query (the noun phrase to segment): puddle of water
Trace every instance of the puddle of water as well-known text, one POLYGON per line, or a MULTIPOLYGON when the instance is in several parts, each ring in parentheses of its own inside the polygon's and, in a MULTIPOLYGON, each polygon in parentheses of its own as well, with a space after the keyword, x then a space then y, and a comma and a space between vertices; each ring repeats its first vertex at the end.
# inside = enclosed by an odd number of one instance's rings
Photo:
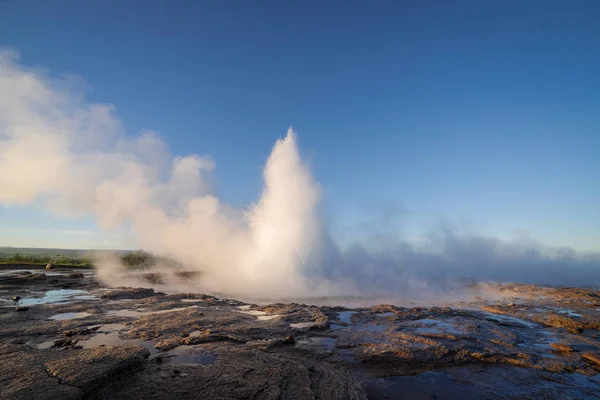
POLYGON ((246 306, 238 306, 237 308, 241 310, 235 310, 235 313, 236 312, 248 315, 256 316, 259 321, 266 321, 271 320, 275 318, 277 318, 283 316, 278 314, 274 315, 267 315, 267 313, 263 311, 257 310, 248 310, 248 308, 252 306, 249 305, 244 305, 246 306), (244 307, 243 309, 241 308, 244 307))
POLYGON ((257 316, 257 319, 260 321, 266 321, 274 319, 282 316, 283 315, 279 315, 275 314, 277 315, 265 315, 257 316))
POLYGON ((529 328, 534 328, 538 327, 538 325, 532 322, 530 322, 521 318, 505 315, 500 315, 487 312, 483 314, 487 316, 497 320, 501 323, 513 323, 520 324, 524 325, 529 328))
POLYGON ((338 313, 338 319, 339 319, 347 324, 351 324, 351 316, 357 313, 357 311, 343 311, 338 313))
POLYGON ((440 334, 444 333, 444 330, 436 327, 429 327, 425 328, 418 328, 412 331, 415 333, 420 334, 440 334))
POLYGON ((296 342, 296 347, 309 350, 316 349, 324 350, 329 351, 334 351, 336 343, 336 338, 320 337, 311 337, 309 338, 305 338, 301 339, 296 342))
POLYGON ((63 301, 68 300, 77 296, 87 295, 88 292, 84 290, 62 289, 58 290, 52 290, 45 292, 44 297, 38 298, 29 298, 21 299, 18 303, 19 306, 31 306, 36 305, 58 303, 63 301))
POLYGON ((400 376, 376 379, 367 385, 366 390, 368 398, 374 400, 399 400, 403 399, 420 400, 429 400, 433 398, 446 399, 459 399, 466 400, 481 399, 478 395, 448 378, 445 373, 428 371, 414 376, 400 376))
POLYGON ((83 346, 84 349, 95 348, 99 347, 103 345, 107 346, 129 344, 137 344, 147 349, 153 354, 159 351, 154 347, 155 343, 153 341, 149 341, 138 339, 123 339, 119 337, 119 331, 126 328, 125 325, 119 324, 106 324, 101 327, 95 335, 89 337, 83 336, 77 344, 83 346))
POLYGON ((174 354, 175 356, 168 359, 168 363, 177 365, 181 364, 185 364, 206 365, 213 364, 217 359, 217 355, 204 350, 199 350, 193 346, 182 345, 175 348, 169 351, 168 354, 174 354))
POLYGON ((69 313, 65 313, 57 314, 49 318, 49 319, 54 320, 70 320, 75 319, 84 318, 92 314, 85 312, 71 312, 69 313))
POLYGON ((386 312, 384 313, 374 314, 378 317, 390 317, 396 315, 392 312, 386 312))
POLYGON ((389 328, 385 325, 367 324, 361 325, 354 324, 346 326, 335 324, 331 324, 330 327, 333 330, 348 330, 354 332, 381 332, 389 328))
POLYGON ((565 314, 569 316, 577 317, 581 317, 582 316, 580 313, 576 313, 575 311, 567 309, 568 310, 562 310, 557 312, 560 314, 565 314))
POLYGON ((54 344, 54 340, 50 341, 43 342, 37 345, 37 348, 40 349, 47 349, 51 348, 54 344))
POLYGON ((235 311, 237 312, 249 315, 258 316, 262 316, 267 315, 267 313, 263 311, 257 310, 249 310, 245 311, 241 310, 243 311, 235 311))
POLYGON ((290 327, 293 328, 299 329, 310 328, 314 326, 319 325, 315 322, 311 321, 312 322, 306 322, 294 323, 290 324, 290 327))
POLYGON ((148 315, 160 314, 187 310, 199 308, 198 306, 189 306, 187 307, 182 307, 156 311, 144 311, 147 309, 127 310, 129 309, 119 310, 111 310, 107 311, 108 314, 117 316, 126 317, 140 317, 148 315))
POLYGON ((461 326, 457 326, 457 321, 453 319, 441 320, 426 318, 424 319, 416 320, 408 325, 412 332, 419 334, 438 334, 447 333, 457 335, 462 335, 466 333, 464 329, 461 328, 461 326), (415 324, 420 326, 414 327, 415 324))

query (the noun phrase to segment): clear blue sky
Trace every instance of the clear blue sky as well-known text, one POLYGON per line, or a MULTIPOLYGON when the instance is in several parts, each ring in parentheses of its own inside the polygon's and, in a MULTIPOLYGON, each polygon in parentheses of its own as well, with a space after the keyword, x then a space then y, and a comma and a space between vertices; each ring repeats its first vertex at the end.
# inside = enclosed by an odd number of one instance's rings
MULTIPOLYGON (((55 74, 77 73, 91 85, 90 101, 113 103, 130 133, 147 128, 160 131, 174 154, 210 154, 217 161, 216 178, 218 194, 231 204, 244 205, 256 198, 261 186, 260 171, 274 141, 292 124, 299 133, 300 145, 324 191, 326 208, 336 235, 363 218, 391 209, 400 210, 399 229, 409 236, 442 218, 467 222, 483 233, 506 238, 516 230, 526 231, 547 244, 572 246, 579 249, 600 250, 600 2, 596 1, 289 1, 172 1, 135 0, 39 1, 11 0, 0 2, 0 44, 20 51, 22 64, 43 67, 55 74)), ((124 245, 124 238, 96 232, 93 220, 60 220, 34 207, 0 209, 0 244, 94 247, 124 245)))

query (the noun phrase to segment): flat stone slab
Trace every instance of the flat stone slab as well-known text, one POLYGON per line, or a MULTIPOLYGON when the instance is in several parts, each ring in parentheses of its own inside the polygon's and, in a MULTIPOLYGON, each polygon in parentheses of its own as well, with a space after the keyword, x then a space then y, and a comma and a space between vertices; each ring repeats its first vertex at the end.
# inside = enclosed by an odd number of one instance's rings
POLYGON ((142 347, 137 345, 124 345, 122 346, 108 346, 91 349, 77 351, 73 355, 55 360, 49 361, 44 364, 49 374, 59 379, 59 382, 65 384, 79 388, 87 392, 91 392, 119 373, 125 370, 132 369, 139 366, 149 357, 150 353, 142 347))

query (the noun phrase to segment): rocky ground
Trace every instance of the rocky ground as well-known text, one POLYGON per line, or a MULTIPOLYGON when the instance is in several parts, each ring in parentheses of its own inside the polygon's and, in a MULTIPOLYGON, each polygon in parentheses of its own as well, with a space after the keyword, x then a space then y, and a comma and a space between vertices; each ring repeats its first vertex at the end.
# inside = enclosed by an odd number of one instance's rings
POLYGON ((301 304, 250 304, 199 294, 167 294, 146 288, 105 288, 95 281, 93 272, 82 270, 12 270, 0 271, 0 399, 417 399, 600 399, 600 292, 573 288, 555 288, 519 285, 497 285, 501 300, 489 301, 480 298, 434 307, 404 307, 388 305, 352 309, 301 304))

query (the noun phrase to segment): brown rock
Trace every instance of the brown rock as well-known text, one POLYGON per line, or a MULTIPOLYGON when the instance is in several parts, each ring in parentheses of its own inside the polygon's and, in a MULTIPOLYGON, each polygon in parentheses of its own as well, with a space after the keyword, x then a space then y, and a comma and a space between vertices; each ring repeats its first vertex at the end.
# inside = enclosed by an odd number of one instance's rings
POLYGON ((573 352, 573 348, 569 345, 560 343, 551 343, 550 346, 556 350, 561 352, 566 353, 573 352))
POLYGON ((600 354, 598 353, 591 352, 587 352, 582 354, 582 358, 586 361, 587 361, 600 367, 600 354))

